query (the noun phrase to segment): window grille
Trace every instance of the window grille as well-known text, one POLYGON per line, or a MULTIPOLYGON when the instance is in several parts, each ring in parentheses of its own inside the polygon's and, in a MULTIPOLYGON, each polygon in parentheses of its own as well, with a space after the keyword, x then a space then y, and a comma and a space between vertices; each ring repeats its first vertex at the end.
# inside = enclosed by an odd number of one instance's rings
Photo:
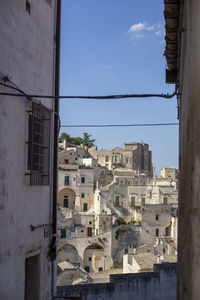
POLYGON ((49 110, 41 104, 33 103, 31 109, 28 111, 29 115, 29 130, 28 143, 27 141, 28 147, 28 168, 29 172, 26 174, 30 176, 30 185, 41 186, 45 185, 49 185, 49 171, 50 149, 50 124, 51 114, 49 110))

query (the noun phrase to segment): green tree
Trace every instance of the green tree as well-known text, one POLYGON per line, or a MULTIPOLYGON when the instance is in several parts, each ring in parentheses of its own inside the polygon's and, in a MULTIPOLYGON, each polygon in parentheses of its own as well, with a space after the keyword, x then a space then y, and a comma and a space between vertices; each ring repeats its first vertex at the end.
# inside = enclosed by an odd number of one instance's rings
POLYGON ((83 133, 83 145, 89 147, 95 146, 94 145, 95 139, 90 139, 91 135, 90 135, 87 133, 83 133))
POLYGON ((85 146, 90 147, 94 145, 95 139, 90 139, 91 135, 90 135, 87 133, 83 133, 83 138, 79 137, 72 137, 68 134, 65 132, 64 132, 60 135, 59 140, 59 142, 64 142, 62 141, 66 140, 66 143, 70 145, 79 145, 83 144, 85 146))
POLYGON ((80 137, 71 137, 71 144, 74 145, 79 145, 83 144, 83 139, 80 137))
POLYGON ((70 135, 65 132, 64 132, 60 135, 59 140, 59 142, 64 142, 62 141, 66 140, 66 143, 70 143, 71 139, 70 135))

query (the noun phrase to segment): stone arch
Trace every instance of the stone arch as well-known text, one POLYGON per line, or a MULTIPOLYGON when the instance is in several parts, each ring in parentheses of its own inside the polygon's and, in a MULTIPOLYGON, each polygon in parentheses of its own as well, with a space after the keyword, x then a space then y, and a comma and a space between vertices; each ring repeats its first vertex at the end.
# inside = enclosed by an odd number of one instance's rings
POLYGON ((58 196, 58 204, 64 207, 66 207, 70 209, 73 209, 74 211, 75 205, 76 195, 74 191, 70 188, 67 187, 63 188, 63 189, 59 191, 58 196))
POLYGON ((105 261, 104 257, 105 253, 104 252, 104 248, 99 244, 95 242, 95 243, 92 244, 85 248, 83 256, 83 265, 84 269, 88 272, 95 273, 106 270, 105 269, 105 261))
POLYGON ((58 262, 68 261, 72 263, 77 263, 78 261, 78 252, 76 248, 74 246, 70 244, 66 244, 60 248, 57 253, 57 262, 60 263, 58 262))

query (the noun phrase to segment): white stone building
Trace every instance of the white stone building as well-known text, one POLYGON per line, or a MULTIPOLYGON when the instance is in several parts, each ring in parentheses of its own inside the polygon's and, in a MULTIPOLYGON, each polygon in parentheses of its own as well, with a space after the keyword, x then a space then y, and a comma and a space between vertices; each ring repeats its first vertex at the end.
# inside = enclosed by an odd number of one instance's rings
POLYGON ((86 212, 90 210, 90 209, 94 207, 94 195, 93 197, 94 189, 94 171, 91 167, 85 168, 79 168, 79 166, 74 164, 75 165, 60 164, 58 172, 59 189, 58 198, 58 204, 74 211, 86 212))
POLYGON ((0 6, 1 13, 0 22, 0 43, 1 47, 0 64, 0 93, 15 93, 23 96, 16 96, 0 95, 0 134, 1 138, 0 153, 0 238, 0 299, 5 300, 11 300, 52 299, 53 293, 53 282, 54 262, 48 259, 47 255, 53 259, 53 249, 48 247, 52 242, 53 176, 53 164, 54 122, 55 99, 34 99, 24 94, 55 95, 59 80, 55 76, 55 70, 59 70, 55 60, 56 49, 56 23, 56 4, 61 1, 41 0, 28 1, 20 0, 2 0, 0 6))

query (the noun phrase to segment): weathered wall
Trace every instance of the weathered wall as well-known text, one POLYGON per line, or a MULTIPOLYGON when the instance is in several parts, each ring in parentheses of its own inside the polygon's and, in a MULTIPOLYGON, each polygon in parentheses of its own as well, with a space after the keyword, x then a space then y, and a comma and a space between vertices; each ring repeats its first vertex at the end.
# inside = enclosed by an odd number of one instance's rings
MULTIPOLYGON (((0 248, 0 296, 2 300, 14 299, 19 300, 24 299, 25 271, 25 257, 35 253, 39 254, 39 261, 40 283, 43 288, 40 291, 40 299, 51 299, 51 265, 48 261, 47 256, 50 234, 44 238, 44 228, 42 227, 34 231, 30 231, 30 225, 49 224, 51 223, 51 186, 33 186, 27 185, 26 174, 27 167, 28 115, 27 111, 28 107, 22 97, 16 97, 0 96, 0 134, 1 138, 0 153, 0 236, 1 243, 0 248)), ((0 12, 0 43, 1 47, 0 64, 0 71, 22 90, 29 94, 47 94, 52 95, 54 84, 54 2, 50 5, 45 0, 30 1, 31 7, 31 13, 26 12, 26 0, 2 0, 0 12)), ((41 100, 49 109, 53 108, 53 100, 41 100)), ((13 90, 0 87, 0 92, 13 92, 13 90)), ((50 225, 46 228, 50 230, 50 225)))
POLYGON ((182 39, 181 44, 181 63, 180 92, 181 96, 180 101, 180 135, 179 154, 180 178, 179 201, 179 224, 178 255, 179 272, 178 285, 178 300, 184 300, 188 299, 195 300, 199 299, 200 258, 200 178, 200 128, 199 124, 200 108, 200 103, 199 99, 200 91, 200 41, 199 37, 200 33, 200 0, 191 0, 189 1, 181 1, 182 5, 184 2, 183 11, 183 23, 180 25, 183 30, 181 35, 182 39))
POLYGON ((94 170, 89 168, 88 169, 84 168, 73 170, 65 170, 61 168, 60 167, 58 172, 59 194, 59 203, 62 204, 63 200, 63 196, 64 194, 62 193, 63 189, 67 187, 73 190, 76 196, 75 203, 75 210, 78 211, 84 211, 84 203, 87 203, 88 207, 88 210, 92 207, 94 206, 94 197, 93 193, 94 187, 94 170), (69 176, 69 185, 65 186, 65 176, 69 176), (85 177, 85 182, 81 184, 81 177, 85 177), (83 197, 84 194, 84 199, 83 197))
POLYGON ((178 192, 175 187, 171 186, 170 181, 166 183, 164 180, 164 185, 155 186, 155 180, 147 177, 141 178, 131 178, 125 177, 119 176, 121 177, 115 177, 115 181, 111 184, 106 187, 96 189, 94 197, 94 206, 96 214, 102 213, 108 208, 118 216, 123 217, 126 221, 130 221, 136 214, 137 216, 136 210, 141 208, 143 199, 145 202, 145 204, 163 204, 166 197, 168 204, 173 204, 177 205, 178 199, 178 192), (131 197, 135 197, 135 204, 133 207, 131 201, 131 197), (116 196, 119 196, 119 205, 116 205, 116 196))
POLYGON ((140 143, 130 143, 128 144, 124 144, 124 149, 117 147, 111 150, 97 150, 97 147, 93 147, 89 148, 89 153, 97 160, 100 165, 105 166, 110 170, 115 169, 113 168, 123 167, 123 168, 135 170, 136 174, 144 173, 148 175, 152 176, 152 172, 151 151, 150 152, 148 144, 140 143))
POLYGON ((57 294, 57 300, 61 300, 63 296, 81 296, 83 300, 91 300, 95 299, 100 300, 119 300, 123 299, 144 300, 148 299, 149 300, 176 300, 176 264, 163 264, 159 265, 155 265, 154 272, 136 274, 110 275, 110 283, 100 284, 88 284, 72 286, 70 288, 66 286, 58 287, 57 294))
MULTIPOLYGON (((166 237, 166 227, 170 227, 171 230, 171 206, 169 205, 144 205, 142 209, 142 232, 141 237, 144 243, 145 243, 145 235, 146 233, 152 237, 154 237, 155 242, 156 240, 156 229, 158 229, 158 237, 166 237)), ((169 232, 169 236, 171 236, 171 232, 169 232)))
POLYGON ((69 244, 65 244, 62 248, 57 251, 57 262, 60 263, 58 262, 68 261, 72 263, 77 263, 79 261, 78 257, 78 253, 76 248, 69 244))
MULTIPOLYGON (((86 248, 94 243, 98 244, 104 249, 104 253, 106 262, 105 262, 107 267, 109 268, 113 263, 111 256, 111 242, 111 233, 110 231, 96 236, 90 237, 84 237, 74 238, 66 239, 68 238, 59 239, 57 244, 58 252, 62 253, 64 248, 67 243, 67 245, 69 244, 76 248, 76 249, 78 253, 78 258, 77 262, 81 264, 81 266, 83 265, 84 253, 86 248)), ((63 261, 66 260, 64 254, 62 254, 63 261)))

